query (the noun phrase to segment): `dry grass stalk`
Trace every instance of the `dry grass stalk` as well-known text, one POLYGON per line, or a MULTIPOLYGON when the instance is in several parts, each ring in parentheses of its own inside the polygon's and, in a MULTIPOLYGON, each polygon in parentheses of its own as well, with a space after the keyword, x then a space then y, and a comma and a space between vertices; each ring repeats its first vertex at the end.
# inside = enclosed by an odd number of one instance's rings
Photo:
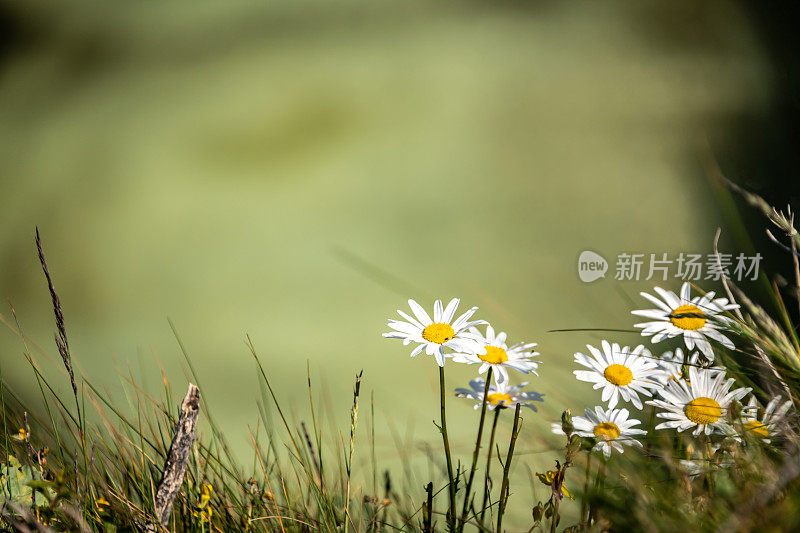
POLYGON ((187 394, 181 405, 179 418, 165 464, 162 476, 156 491, 155 502, 156 515, 161 525, 167 526, 175 498, 181 487, 195 435, 199 409, 200 392, 197 386, 190 383, 187 394))
POLYGON ((35 228, 35 240, 37 248, 39 260, 46 278, 52 301, 56 321, 57 333, 54 335, 56 344, 64 364, 69 375, 72 388, 77 402, 77 388, 71 362, 71 358, 64 321, 64 317, 60 299, 57 294, 47 265, 42 246, 38 227, 35 228))

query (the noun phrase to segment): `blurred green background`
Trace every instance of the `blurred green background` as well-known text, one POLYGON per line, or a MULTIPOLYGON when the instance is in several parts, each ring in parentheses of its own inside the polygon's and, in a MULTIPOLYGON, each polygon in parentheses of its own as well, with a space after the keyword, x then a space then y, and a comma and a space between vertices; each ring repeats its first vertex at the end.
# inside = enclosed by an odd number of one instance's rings
MULTIPOLYGON (((151 392, 160 388, 159 361, 178 392, 185 388, 181 358, 166 318, 173 318, 197 366, 205 394, 242 456, 249 450, 247 424, 255 425, 257 381, 243 337, 249 332, 279 393, 299 418, 306 417, 306 360, 315 381, 328 389, 333 411, 346 423, 354 373, 364 368, 366 392, 374 391, 379 451, 389 457, 395 449, 388 422, 414 439, 436 443, 437 375, 431 358, 408 359, 408 348, 380 337, 386 321, 411 296, 431 307, 433 299, 457 296, 513 339, 539 342, 544 364, 532 387, 547 395, 540 414, 526 417, 524 451, 537 471, 551 464, 555 439, 536 440, 565 406, 577 411, 600 397, 571 378, 573 352, 604 337, 601 333, 546 333, 557 328, 631 328, 631 297, 652 284, 606 280, 584 285, 576 275, 577 254, 591 248, 612 261, 618 252, 709 251, 719 217, 697 154, 703 138, 722 151, 733 142, 729 127, 742 117, 757 117, 769 111, 777 81, 746 8, 737 3, 597 2, 426 3, 420 2, 45 2, 3 2, 0 77, 0 295, 14 304, 25 333, 54 354, 51 304, 33 246, 33 227, 38 224, 65 312, 73 354, 82 370, 123 402, 119 374, 131 372, 151 392)), ((0 336, 3 377, 33 396, 32 377, 18 338, 6 329, 0 336)), ((450 411, 457 452, 467 454, 475 427, 472 407, 453 398, 450 411)), ((475 368, 450 366, 450 386, 465 386, 475 368)), ((614 339, 638 344, 637 335, 617 334, 614 339)))

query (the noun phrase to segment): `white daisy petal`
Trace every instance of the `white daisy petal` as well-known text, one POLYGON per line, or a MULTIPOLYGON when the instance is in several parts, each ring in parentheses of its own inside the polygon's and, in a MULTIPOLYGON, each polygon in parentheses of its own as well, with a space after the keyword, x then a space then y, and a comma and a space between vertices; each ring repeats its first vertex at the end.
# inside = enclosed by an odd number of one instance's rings
POLYGON ((419 321, 423 326, 427 326, 433 323, 433 322, 429 316, 421 306, 413 299, 409 299, 408 303, 412 311, 419 321))

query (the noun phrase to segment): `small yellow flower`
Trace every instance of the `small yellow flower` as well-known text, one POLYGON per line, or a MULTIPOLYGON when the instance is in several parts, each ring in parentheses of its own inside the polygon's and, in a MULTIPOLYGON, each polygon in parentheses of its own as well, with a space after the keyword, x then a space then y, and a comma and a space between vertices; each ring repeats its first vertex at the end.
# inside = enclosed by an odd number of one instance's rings
MULTIPOLYGON (((548 486, 552 486, 554 480, 558 472, 554 470, 548 470, 545 474, 537 472, 536 475, 540 482, 548 486)), ((565 485, 562 484, 561 489, 562 493, 566 496, 572 500, 575 500, 574 495, 569 492, 565 485)))
POLYGON ((206 483, 202 485, 200 498, 195 510, 191 511, 193 516, 200 519, 201 522, 210 522, 213 514, 213 509, 208 505, 213 494, 213 485, 206 483))
POLYGON ((213 486, 207 483, 202 486, 201 493, 199 507, 202 508, 206 507, 211 498, 213 494, 213 486))
POLYGON ((109 501, 103 497, 102 496, 98 498, 97 497, 96 502, 95 501, 98 511, 102 512, 106 512, 110 507, 111 505, 109 501))
POLYGON ((201 522, 210 522, 213 515, 213 509, 210 507, 206 507, 198 510, 192 511, 192 513, 195 518, 199 518, 201 522))
POLYGON ((12 438, 18 441, 25 442, 28 440, 28 434, 24 428, 20 428, 17 435, 12 436, 12 438))

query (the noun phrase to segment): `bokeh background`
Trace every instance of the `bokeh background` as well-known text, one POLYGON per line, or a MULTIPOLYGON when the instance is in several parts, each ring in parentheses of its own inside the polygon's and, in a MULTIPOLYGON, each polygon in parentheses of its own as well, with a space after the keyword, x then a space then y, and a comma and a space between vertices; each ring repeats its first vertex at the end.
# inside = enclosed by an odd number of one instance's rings
MULTIPOLYGON (((560 328, 630 328, 638 291, 652 284, 606 280, 584 285, 576 275, 577 256, 588 248, 613 260, 618 252, 710 252, 714 229, 726 222, 704 172, 702 159, 712 153, 730 176, 781 204, 796 197, 795 69, 782 41, 791 34, 788 14, 741 2, 469 2, 438 5, 422 2, 43 2, 0 1, 0 295, 13 304, 25 333, 52 353, 52 312, 33 243, 33 228, 38 225, 64 306, 73 354, 86 375, 124 403, 120 374, 134 376, 146 390, 159 390, 161 367, 177 390, 185 389, 184 365, 166 318, 173 319, 202 377, 203 393, 228 432, 236 452, 249 458, 247 424, 255 425, 257 382, 244 337, 250 334, 280 395, 299 419, 307 416, 306 365, 345 425, 354 373, 364 368, 365 390, 375 396, 377 447, 388 462, 396 455, 392 427, 410 443, 436 442, 437 376, 431 358, 408 359, 408 349, 380 337, 386 321, 410 296, 424 302, 457 296, 514 339, 539 342, 544 363, 531 385, 548 399, 538 414, 526 416, 523 451, 532 470, 543 470, 557 456, 548 425, 565 406, 577 411, 598 400, 589 386, 572 380, 572 353, 605 336, 637 344, 636 334, 547 333, 560 328)), ((23 395, 36 396, 20 339, 4 327, 0 340, 3 377, 23 395)), ((452 399, 450 424, 463 454, 470 448, 475 415, 469 404, 452 399)), ((465 386, 474 368, 449 368, 449 386, 465 386)))

